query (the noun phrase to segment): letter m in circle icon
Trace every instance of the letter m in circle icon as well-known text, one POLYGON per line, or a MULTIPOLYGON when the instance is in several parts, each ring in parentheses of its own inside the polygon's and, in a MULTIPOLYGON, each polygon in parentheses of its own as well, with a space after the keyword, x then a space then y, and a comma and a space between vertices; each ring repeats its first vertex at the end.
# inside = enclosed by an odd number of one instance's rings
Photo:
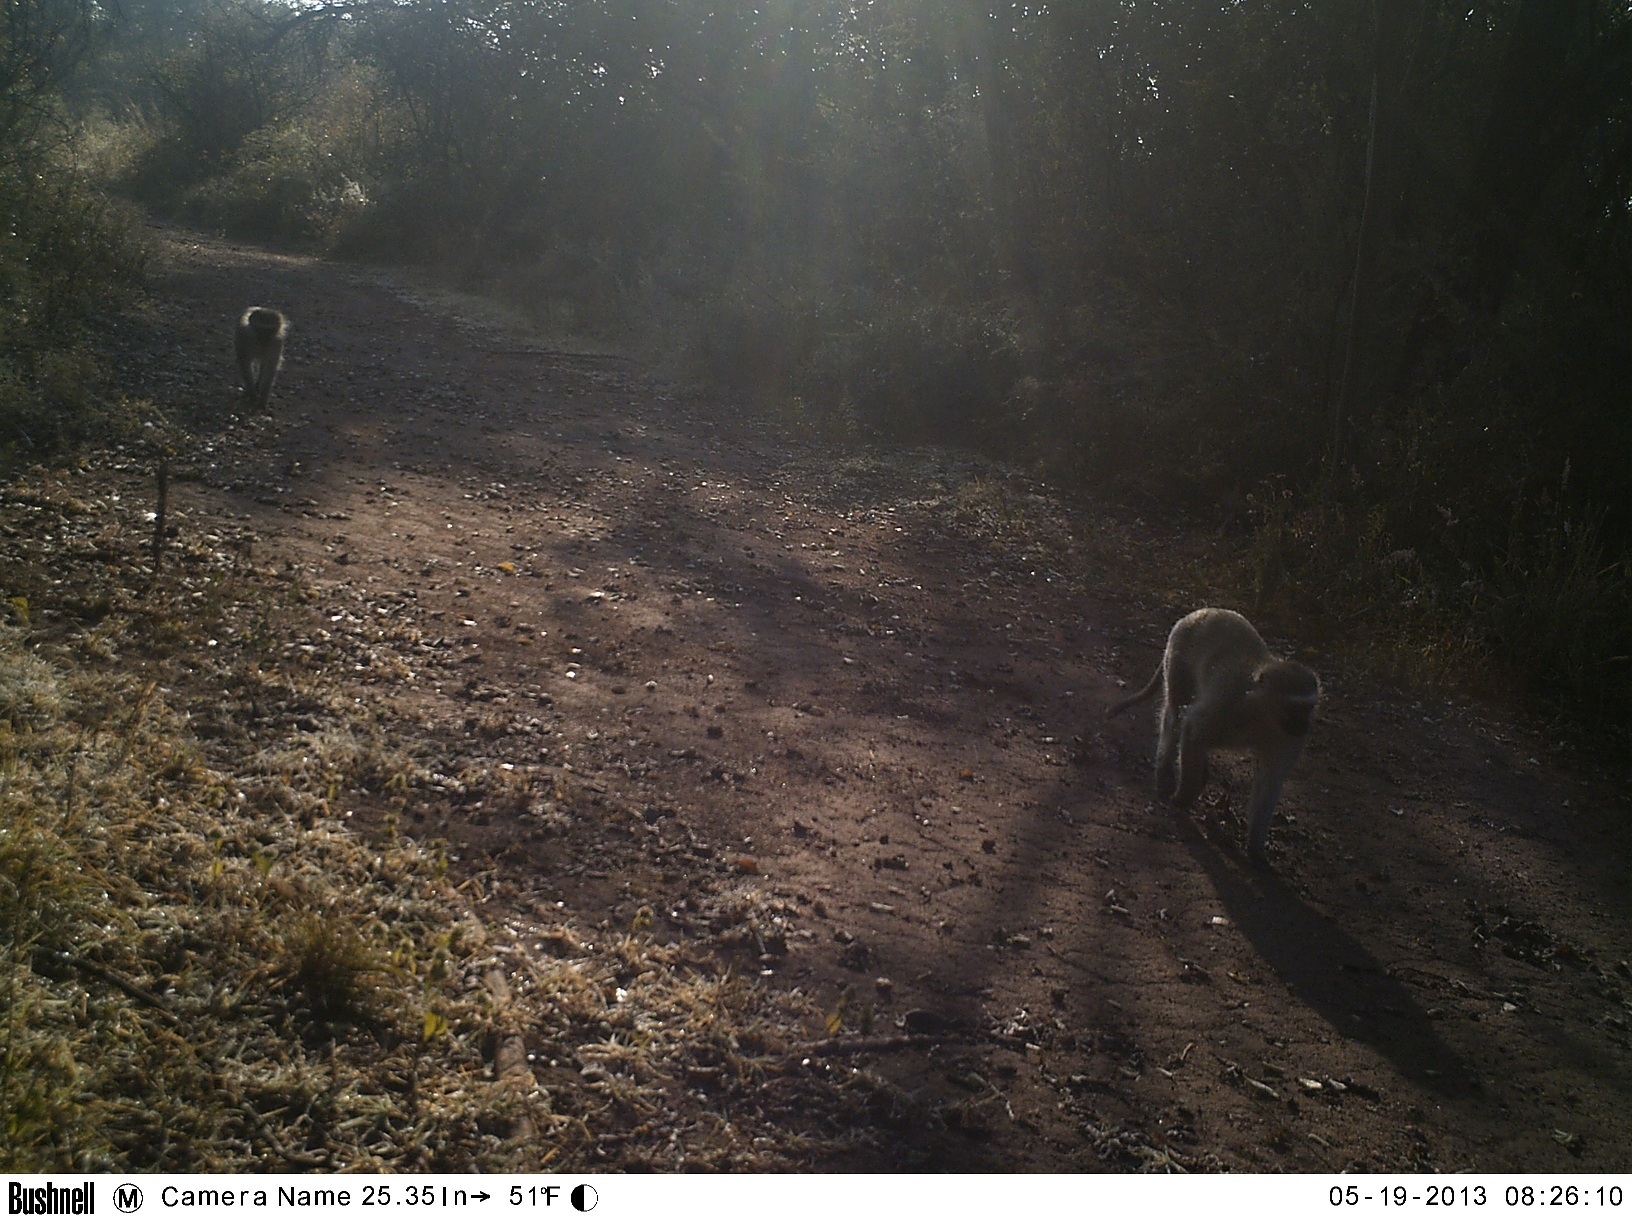
POLYGON ((143 1193, 139 1186, 132 1183, 125 1183, 116 1187, 113 1192, 113 1203, 117 1210, 123 1213, 131 1213, 140 1209, 143 1202, 143 1193))

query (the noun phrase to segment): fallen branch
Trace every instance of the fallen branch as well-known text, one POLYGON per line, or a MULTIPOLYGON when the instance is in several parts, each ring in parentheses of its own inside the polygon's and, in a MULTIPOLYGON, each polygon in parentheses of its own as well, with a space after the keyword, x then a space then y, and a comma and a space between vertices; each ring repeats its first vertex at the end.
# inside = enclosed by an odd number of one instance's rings
POLYGON ((66 952, 47 949, 35 949, 35 957, 93 976, 121 990, 136 1000, 168 1014, 172 1011, 171 1006, 150 990, 119 972, 66 952))

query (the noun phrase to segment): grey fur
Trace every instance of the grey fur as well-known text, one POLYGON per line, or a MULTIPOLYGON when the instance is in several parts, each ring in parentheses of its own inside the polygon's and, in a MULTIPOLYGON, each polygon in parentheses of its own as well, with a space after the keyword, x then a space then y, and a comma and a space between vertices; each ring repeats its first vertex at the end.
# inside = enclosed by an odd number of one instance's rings
POLYGON ((1204 788, 1208 772, 1208 753, 1215 748, 1251 749, 1257 759, 1248 811, 1247 851, 1255 862, 1264 864, 1271 820, 1287 776, 1301 753, 1321 692, 1318 676, 1305 665, 1273 655, 1246 617, 1226 609, 1203 608, 1180 619, 1170 632, 1161 664, 1143 689, 1113 706, 1107 716, 1114 716, 1162 690, 1156 774, 1158 796, 1182 807, 1191 804, 1204 788))

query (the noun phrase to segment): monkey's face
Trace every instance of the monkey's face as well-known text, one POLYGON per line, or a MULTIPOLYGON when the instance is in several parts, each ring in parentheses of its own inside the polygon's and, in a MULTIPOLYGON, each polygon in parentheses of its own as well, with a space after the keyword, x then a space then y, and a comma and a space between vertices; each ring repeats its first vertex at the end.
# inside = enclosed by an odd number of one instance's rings
POLYGON ((1308 735, 1319 697, 1319 680, 1312 671, 1300 664, 1284 660, 1279 660, 1263 668, 1253 677, 1253 686, 1272 703, 1275 723, 1286 736, 1300 739, 1308 735))
POLYGON ((1283 701, 1279 723, 1282 731, 1290 737, 1303 738, 1309 733, 1315 706, 1314 701, 1306 698, 1293 698, 1283 701))
POLYGON ((270 341, 277 338, 283 333, 286 326, 286 320, 279 311, 258 308, 248 311, 244 321, 257 339, 263 342, 270 341))

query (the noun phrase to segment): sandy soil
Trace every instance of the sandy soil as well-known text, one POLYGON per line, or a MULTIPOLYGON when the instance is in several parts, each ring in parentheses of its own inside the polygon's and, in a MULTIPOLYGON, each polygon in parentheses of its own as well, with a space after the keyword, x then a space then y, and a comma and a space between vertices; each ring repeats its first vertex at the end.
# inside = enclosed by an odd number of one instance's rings
MULTIPOLYGON (((813 999, 827 1020, 819 1057, 866 1071, 946 1124, 919 1133, 910 1110, 867 1167, 882 1169, 1603 1170, 1632 1166, 1632 848, 1624 778, 1513 714, 1364 683, 1333 660, 1299 652, 1327 681, 1320 724, 1285 793, 1264 872, 1240 852, 1247 765, 1227 762, 1193 815, 1152 802, 1152 716, 1100 717, 1125 684, 1147 678, 1170 622, 1200 599, 1147 605, 1118 589, 1091 523, 1069 524, 1028 489, 1003 489, 958 455, 844 455, 768 435, 727 407, 674 390, 620 359, 555 350, 365 274, 228 244, 166 235, 157 314, 134 326, 128 389, 214 423, 173 493, 180 536, 241 536, 316 592, 306 652, 349 667, 354 696, 409 746, 422 772, 400 817, 404 833, 448 840, 487 916, 526 942, 553 916, 728 944, 767 1007, 813 999), (296 327, 270 414, 241 416, 230 379, 230 318, 250 301, 286 308, 296 327)), ((365 831, 388 818, 381 795, 342 797, 365 831)))

